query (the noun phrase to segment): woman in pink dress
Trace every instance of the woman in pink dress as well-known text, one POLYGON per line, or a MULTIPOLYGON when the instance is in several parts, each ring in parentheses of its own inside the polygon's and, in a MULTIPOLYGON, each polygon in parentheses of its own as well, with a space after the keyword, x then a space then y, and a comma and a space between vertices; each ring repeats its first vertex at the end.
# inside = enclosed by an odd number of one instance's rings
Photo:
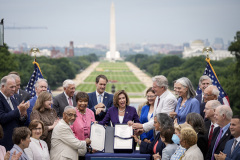
POLYGON ((75 135, 75 137, 79 139, 80 140, 85 140, 86 138, 90 138, 90 134, 91 122, 93 122, 95 121, 95 117, 93 111, 88 108, 87 109, 89 98, 88 94, 84 92, 78 92, 78 95, 77 93, 76 98, 77 106, 75 107, 77 116, 76 119, 71 127, 72 130, 75 135))

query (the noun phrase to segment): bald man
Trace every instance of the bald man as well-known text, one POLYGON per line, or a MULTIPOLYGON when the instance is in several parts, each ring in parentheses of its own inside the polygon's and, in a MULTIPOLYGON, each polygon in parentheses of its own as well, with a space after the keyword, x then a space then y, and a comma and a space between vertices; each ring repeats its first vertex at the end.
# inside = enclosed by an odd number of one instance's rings
POLYGON ((215 111, 214 116, 216 120, 216 122, 219 126, 214 130, 212 140, 206 156, 206 159, 212 160, 215 159, 214 154, 218 154, 224 150, 225 145, 227 141, 233 138, 230 131, 230 124, 233 114, 232 110, 229 106, 225 105, 220 105, 222 106, 218 106, 215 111))

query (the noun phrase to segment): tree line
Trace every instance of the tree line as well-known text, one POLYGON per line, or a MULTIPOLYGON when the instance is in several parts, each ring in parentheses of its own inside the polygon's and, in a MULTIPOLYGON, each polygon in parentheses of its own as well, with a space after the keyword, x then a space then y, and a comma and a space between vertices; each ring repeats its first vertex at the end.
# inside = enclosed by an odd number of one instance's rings
MULTIPOLYGON (((38 62, 42 72, 44 78, 48 80, 48 83, 52 90, 62 85, 62 82, 67 79, 74 79, 76 74, 80 72, 89 66, 92 62, 97 61, 98 61, 98 57, 94 54, 90 54, 88 55, 75 57, 63 58, 53 59, 48 57, 40 56, 42 57, 37 57, 37 62, 38 62)), ((34 68, 33 62, 35 58, 26 54, 12 54, 8 51, 8 47, 5 43, 5 46, 1 47, 0 48, 0 78, 1 78, 6 75, 10 72, 12 71, 16 71, 20 74, 21 80, 21 87, 26 86, 33 72, 34 68)))
MULTIPOLYGON (((193 57, 184 59, 179 56, 165 55, 162 54, 150 56, 145 54, 137 54, 135 55, 130 55, 126 57, 126 61, 129 61, 133 63, 141 69, 145 71, 151 76, 159 75, 163 75, 168 78, 169 84, 170 89, 173 89, 173 84, 176 79, 183 77, 188 77, 191 81, 196 90, 199 82, 199 78, 203 75, 206 65, 205 56, 193 57)), ((239 84, 240 76, 240 38, 236 39, 236 41, 231 43, 229 47, 229 51, 237 57, 233 58, 228 58, 218 61, 211 60, 212 67, 213 67, 216 73, 221 85, 226 93, 227 93, 230 101, 230 104, 233 110, 234 114, 240 114, 240 82, 239 84)))

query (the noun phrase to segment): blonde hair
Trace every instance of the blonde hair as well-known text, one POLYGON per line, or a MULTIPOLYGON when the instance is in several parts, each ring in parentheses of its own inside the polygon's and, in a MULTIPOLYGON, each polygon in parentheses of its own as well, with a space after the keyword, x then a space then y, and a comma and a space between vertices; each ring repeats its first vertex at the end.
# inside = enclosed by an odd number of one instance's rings
POLYGON ((187 127, 187 128, 182 129, 181 132, 181 140, 184 140, 190 147, 196 144, 197 142, 197 134, 194 129, 190 128, 187 127))

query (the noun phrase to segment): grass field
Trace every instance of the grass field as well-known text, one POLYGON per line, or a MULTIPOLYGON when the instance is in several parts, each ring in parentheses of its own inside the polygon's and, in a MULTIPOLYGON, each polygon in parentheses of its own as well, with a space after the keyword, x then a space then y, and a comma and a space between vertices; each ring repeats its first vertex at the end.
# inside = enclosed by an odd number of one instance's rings
MULTIPOLYGON (((77 86, 76 90, 78 90, 86 92, 92 92, 96 90, 95 81, 96 76, 102 74, 108 77, 109 83, 107 84, 106 91, 111 93, 111 88, 114 83, 115 87, 115 91, 120 90, 126 90, 126 92, 135 93, 142 93, 146 88, 146 86, 135 76, 124 62, 111 63, 109 62, 102 62, 96 67, 95 71, 90 74, 84 81, 84 83, 77 86), (111 81, 115 81, 112 84, 111 81)), ((136 96, 139 97, 141 96, 136 96)))

